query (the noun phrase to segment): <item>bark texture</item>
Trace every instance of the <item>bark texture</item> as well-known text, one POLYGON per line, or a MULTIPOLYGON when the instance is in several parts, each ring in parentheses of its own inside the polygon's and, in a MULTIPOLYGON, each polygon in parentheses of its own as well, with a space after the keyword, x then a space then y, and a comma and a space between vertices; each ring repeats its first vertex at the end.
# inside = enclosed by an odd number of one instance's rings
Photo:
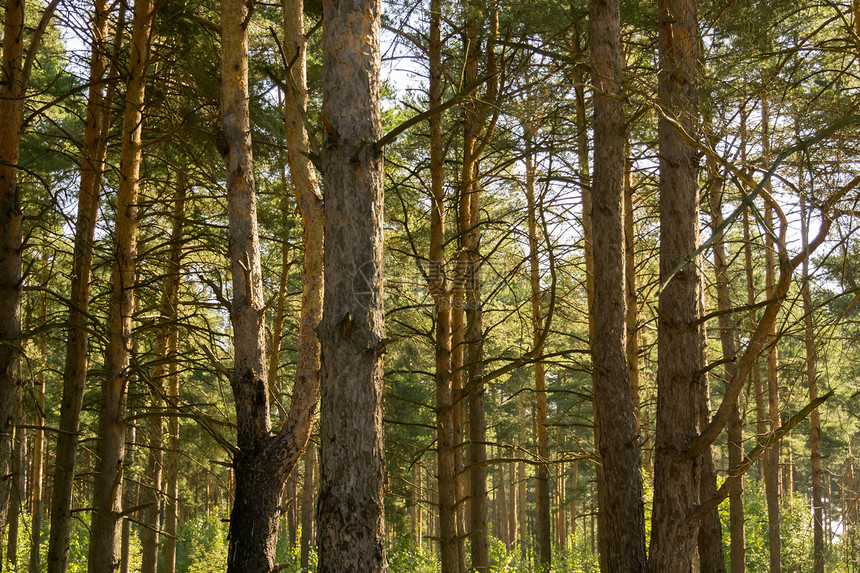
POLYGON ((326 225, 324 316, 319 328, 322 350, 320 490, 318 506, 319 572, 324 573, 374 573, 387 571, 383 530, 382 355, 384 348, 382 283, 383 227, 383 158, 374 145, 381 137, 380 94, 380 46, 381 6, 379 0, 327 0, 323 1, 324 91, 323 105, 324 139, 321 159, 324 186, 326 225))
MULTIPOLYGON (((431 217, 430 244, 428 277, 430 294, 433 298, 436 323, 435 356, 437 462, 437 487, 439 499, 439 527, 440 563, 442 573, 459 573, 459 544, 456 525, 455 448, 451 362, 451 337, 452 297, 446 275, 445 224, 446 220, 444 154, 442 114, 435 114, 429 120, 430 139, 431 217)), ((442 51, 441 36, 442 0, 432 0, 430 9, 429 76, 429 108, 432 109, 442 104, 442 51)))
POLYGON ((622 64, 620 30, 620 3, 616 0, 591 0, 589 7, 591 34, 592 76, 595 83, 594 107, 594 174, 592 184, 592 233, 594 253, 594 294, 592 311, 594 328, 591 347, 593 368, 592 377, 596 426, 612 430, 598 432, 598 449, 602 463, 605 491, 601 506, 606 539, 605 570, 612 572, 644 572, 646 567, 644 514, 637 430, 625 352, 626 342, 626 310, 624 220, 625 134, 621 84, 622 64))
POLYGON ((694 405, 700 402, 703 369, 700 327, 696 324, 700 314, 700 277, 692 256, 699 244, 699 227, 698 153, 678 130, 682 129, 695 139, 697 132, 697 73, 699 42, 695 0, 660 0, 660 10, 658 102, 664 115, 659 121, 660 169, 660 280, 663 287, 659 298, 656 450, 653 517, 648 569, 651 573, 688 573, 692 570, 699 520, 695 510, 699 501, 701 455, 691 455, 691 448, 699 430, 699 410, 694 405))
MULTIPOLYGON (((303 310, 296 381, 288 414, 280 430, 273 435, 265 347, 264 312, 252 153, 248 85, 248 24, 250 17, 248 4, 238 0, 221 0, 222 65, 220 149, 226 166, 230 228, 230 252, 233 293, 231 316, 235 339, 234 369, 230 376, 237 416, 237 447, 234 452, 235 498, 231 515, 228 572, 272 572, 275 568, 275 549, 284 485, 307 443, 314 417, 318 385, 313 315, 320 308, 313 297, 321 289, 320 271, 311 264, 303 273, 303 281, 309 276, 318 282, 303 285, 303 310)), ((297 68, 291 70, 290 83, 298 87, 288 90, 288 132, 295 137, 290 118, 301 117, 303 73, 297 68)), ((311 202, 319 200, 307 179, 314 175, 300 175, 300 164, 294 172, 294 183, 307 207, 306 190, 312 194, 311 202)), ((311 239, 307 232, 304 240, 311 242, 305 256, 318 264, 322 245, 318 224, 310 229, 316 234, 311 239)), ((302 35, 300 6, 298 22, 293 11, 283 14, 294 36, 302 35)), ((300 59, 303 53, 293 37, 292 46, 300 59)), ((293 142, 292 154, 301 153, 300 143, 293 142)), ((307 220, 307 212, 302 210, 303 222, 307 220)))
POLYGON ((134 5, 133 27, 129 60, 127 89, 123 117, 120 170, 115 221, 115 256, 112 272, 112 285, 105 365, 106 374, 102 392, 104 401, 100 417, 98 455, 93 497, 93 512, 88 564, 88 573, 112 573, 120 567, 121 499, 126 436, 125 405, 128 386, 137 250, 137 209, 142 151, 141 141, 147 68, 155 8, 151 0, 138 0, 134 5))
POLYGON ((0 71, 0 130, 0 477, 0 532, 6 525, 13 474, 13 437, 15 422, 15 405, 20 383, 18 370, 21 345, 22 230, 23 214, 19 205, 17 181, 21 120, 26 82, 23 71, 24 63, 24 29, 25 7, 24 0, 9 0, 6 4, 2 59, 0 71))
MULTIPOLYGON (((108 0, 96 0, 94 10, 93 36, 90 59, 90 80, 82 153, 82 159, 70 294, 69 326, 63 375, 63 387, 51 499, 51 524, 47 559, 48 573, 65 573, 68 568, 72 514, 72 501, 80 419, 88 367, 88 313, 94 236, 107 148, 106 143, 115 84, 110 84, 106 93, 102 80, 106 72, 108 24, 108 0)), ((118 59, 118 50, 121 44, 121 34, 117 34, 114 43, 114 62, 118 59)), ((122 3, 117 30, 124 26, 125 11, 122 3)))

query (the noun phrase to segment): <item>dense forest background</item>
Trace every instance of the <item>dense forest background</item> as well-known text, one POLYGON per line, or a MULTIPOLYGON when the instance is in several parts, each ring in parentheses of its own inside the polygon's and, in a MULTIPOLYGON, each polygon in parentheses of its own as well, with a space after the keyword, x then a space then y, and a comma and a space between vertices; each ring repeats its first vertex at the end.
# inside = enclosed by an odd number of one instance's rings
MULTIPOLYGON (((316 406, 320 380, 320 334, 325 375, 364 379, 350 359, 334 360, 322 312, 323 218, 326 226, 326 289, 339 272, 354 308, 384 308, 384 336, 357 354, 380 357, 381 409, 354 412, 382 422, 384 443, 382 538, 390 572, 541 571, 643 571, 648 546, 654 573, 666 547, 676 545, 687 571, 860 571, 860 343, 860 244, 855 233, 860 223, 860 1, 710 0, 622 1, 614 18, 609 0, 391 0, 382 4, 381 28, 343 45, 359 54, 382 48, 380 97, 352 96, 381 110, 379 132, 343 160, 358 172, 366 154, 384 158, 383 252, 384 288, 379 289, 377 259, 341 267, 335 257, 354 248, 335 226, 373 218, 370 206, 338 221, 329 210, 330 153, 348 132, 333 116, 329 87, 356 81, 361 66, 329 69, 338 54, 324 40, 324 6, 312 0, 279 3, 194 0, 5 1, 0 121, 0 371, 2 566, 11 571, 197 573, 225 570, 243 518, 233 506, 253 507, 255 479, 272 476, 276 507, 270 564, 252 571, 317 571, 319 537, 332 488, 320 459, 316 406), (243 391, 239 362, 250 336, 237 328, 244 292, 258 294, 260 344, 257 395, 243 391), (682 459, 692 483, 675 486, 660 457, 680 434, 665 424, 687 417, 682 459), (231 131, 233 89, 249 113, 247 157, 237 156, 242 138, 231 131), (283 447, 282 464, 248 470, 249 450, 283 447), (693 293, 684 338, 668 332, 680 323, 671 305, 693 293), (687 203, 668 201, 676 171, 687 169, 687 203), (672 513, 660 492, 685 492, 688 513, 672 513), (656 529, 666 522, 693 533, 678 543, 656 529), (244 237, 257 242, 258 261, 237 256, 244 237), (670 354, 692 371, 660 375, 670 354), (675 229, 690 231, 687 248, 666 237, 675 229), (247 65, 247 78, 225 79, 232 65, 247 65), (640 562, 636 568, 613 559, 619 551, 640 562), (242 207, 232 190, 250 180, 242 207), (693 290, 672 291, 684 279, 693 290)), ((346 400, 320 412, 334 433, 353 407, 346 400)), ((363 482, 364 463, 350 461, 335 472, 363 482)), ((359 323, 354 312, 336 320, 346 332, 359 323)))

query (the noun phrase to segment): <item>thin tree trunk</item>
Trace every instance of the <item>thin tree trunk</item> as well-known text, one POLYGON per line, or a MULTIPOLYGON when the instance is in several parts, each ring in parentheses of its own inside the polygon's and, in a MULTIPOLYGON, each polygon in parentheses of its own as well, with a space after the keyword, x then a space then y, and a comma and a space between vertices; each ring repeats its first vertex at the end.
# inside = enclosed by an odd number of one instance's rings
MULTIPOLYGON (((517 467, 517 504, 519 527, 517 530, 522 559, 526 560, 529 549, 527 540, 529 539, 528 524, 526 502, 527 497, 526 486, 527 477, 526 474, 526 464, 522 461, 518 461, 517 467)), ((519 436, 519 447, 521 451, 527 451, 526 428, 526 418, 525 395, 521 393, 518 400, 519 436)))
MULTIPOLYGON (((80 419, 88 367, 88 313, 94 236, 107 148, 106 143, 115 88, 113 83, 109 84, 106 95, 101 81, 106 72, 108 24, 108 0, 96 0, 95 5, 87 110, 82 152, 83 160, 81 170, 70 295, 69 326, 63 375, 63 385, 51 500, 51 522, 48 555, 48 573, 65 573, 68 568, 72 514, 72 501, 80 419)), ((113 61, 117 61, 123 33, 117 33, 114 38, 113 61)), ((117 31, 124 28, 125 4, 121 3, 117 31)))
POLYGON ((605 570, 611 572, 644 572, 646 567, 644 515, 638 439, 625 351, 626 318, 624 216, 625 129, 620 78, 622 70, 620 28, 620 3, 612 0, 591 0, 589 7, 591 32, 592 76, 596 84, 594 96, 594 174, 592 182, 592 232, 594 259, 593 298, 593 335, 591 339, 593 396, 599 453, 602 464, 604 487, 600 510, 606 539, 605 570))
MULTIPOLYGON (((435 114, 429 119, 430 141, 431 208, 430 250, 428 275, 436 320, 435 354, 436 417, 437 431, 437 484, 439 495, 439 519, 440 563, 442 573, 457 573, 460 569, 460 542, 457 531, 455 452, 454 411, 455 406, 453 402, 451 348, 452 295, 447 284, 446 272, 445 223, 445 187, 443 131, 441 114, 435 114)), ((441 0, 432 0, 430 10, 429 74, 429 108, 433 109, 441 105, 442 97, 441 15, 442 5, 441 0)))
MULTIPOLYGON (((721 232, 714 240, 714 255, 715 281, 717 292, 717 310, 721 312, 718 320, 722 353, 725 364, 725 375, 726 381, 732 380, 736 373, 735 359, 737 354, 735 342, 735 329, 730 311, 731 306, 728 273, 728 263, 723 236, 721 232)), ((746 560, 744 519, 743 478, 730 490, 729 497, 730 559, 731 573, 744 573, 746 560)), ((729 474, 735 472, 742 462, 745 455, 743 443, 743 428, 740 413, 740 395, 733 405, 727 429, 728 437, 728 454, 729 474)), ((709 157, 708 164, 710 184, 708 188, 708 195, 713 229, 719 229, 723 222, 722 209, 723 183, 714 160, 709 157)))
MULTIPOLYGON (((810 441, 813 525, 813 573, 823 573, 825 560, 824 534, 822 509, 823 501, 821 478, 822 474, 820 438, 820 415, 817 408, 810 415, 810 441)), ((808 258, 803 262, 801 291, 803 300, 805 356, 806 375, 810 402, 816 400, 818 396, 816 365, 816 354, 813 325, 809 279, 808 258)), ((805 200, 800 198, 801 234, 804 251, 808 250, 808 233, 807 210, 805 200)))
MULTIPOLYGON (((181 267, 187 179, 185 172, 180 170, 177 174, 176 189, 173 212, 173 228, 171 234, 171 245, 164 296, 168 299, 167 304, 162 300, 162 318, 170 323, 167 327, 167 338, 166 360, 168 364, 168 382, 166 392, 167 401, 174 407, 178 407, 179 396, 178 347, 178 323, 180 299, 181 267)), ((179 416, 173 415, 168 418, 168 439, 164 481, 165 489, 164 518, 164 552, 162 573, 174 573, 176 565, 176 549, 178 494, 179 416)))
MULTIPOLYGON (((544 364, 539 361, 534 363, 534 375, 536 398, 537 457, 540 463, 536 467, 535 483, 536 487, 536 519, 539 562, 544 569, 549 570, 552 558, 552 547, 550 513, 549 474, 548 464, 550 454, 549 449, 547 425, 547 400, 544 364)), ((526 165, 525 190, 527 204, 530 280, 531 298, 532 340, 535 347, 541 339, 543 327, 537 225, 537 204, 535 196, 536 160, 532 142, 533 135, 531 126, 526 126, 526 146, 525 161, 526 165)))
MULTIPOLYGON (((26 433, 24 429, 16 426, 13 431, 13 453, 11 463, 11 475, 12 483, 10 495, 7 528, 7 554, 4 562, 9 564, 12 571, 17 571, 18 557, 18 543, 21 507, 23 501, 25 475, 22 470, 26 446, 26 433)), ((20 387, 15 399, 15 420, 21 420, 22 414, 22 397, 20 387)))
POLYGON ((382 357, 384 346, 382 284, 383 231, 383 156, 374 143, 381 138, 379 54, 381 7, 379 0, 353 0, 349 2, 323 1, 323 112, 325 128, 322 158, 326 221, 325 289, 323 318, 319 328, 322 351, 321 449, 320 460, 321 481, 318 513, 319 573, 358 571, 372 573, 387 571, 383 526, 382 357))
MULTIPOLYGON (((689 573, 692 568, 699 525, 696 510, 699 502, 701 455, 691 456, 689 452, 699 432, 699 410, 689 405, 698 404, 703 391, 701 333, 697 323, 700 316, 700 277, 694 261, 688 260, 699 246, 699 227, 698 154, 672 123, 661 116, 659 123, 660 161, 660 281, 663 287, 659 297, 657 427, 653 516, 648 569, 652 573, 689 573)), ((660 0, 659 73, 658 96, 663 112, 676 121, 691 137, 696 138, 698 121, 698 61, 699 39, 695 0, 660 0)))
POLYGON ((121 497, 125 451, 125 404, 129 372, 137 249, 137 209, 142 149, 141 139, 145 98, 146 75, 155 8, 150 0, 139 0, 135 3, 128 75, 128 84, 124 111, 122 144, 115 226, 115 259, 112 271, 111 305, 105 363, 106 374, 102 392, 104 401, 100 417, 98 455, 93 501, 93 512, 88 565, 88 573, 113 573, 120 565, 119 547, 122 516, 121 497))
MULTIPOLYGON (((780 493, 779 448, 778 444, 767 450, 762 458, 764 474, 768 519, 768 542, 770 558, 769 573, 782 573, 781 560, 780 517, 779 497, 780 493)), ((767 353, 768 410, 771 432, 781 425, 779 403, 779 378, 778 371, 779 359, 775 322, 769 325, 767 342, 769 346, 767 353)), ((765 224, 769 230, 765 235, 765 255, 766 282, 765 295, 768 301, 776 296, 775 285, 776 278, 775 247, 772 231, 774 228, 773 207, 769 200, 765 200, 765 224)), ((762 101, 762 153, 764 161, 769 161, 769 97, 764 95, 762 101)))
MULTIPOLYGON (((700 573, 726 573, 726 569, 722 543, 722 529, 718 509, 716 507, 702 515, 697 542, 700 573)), ((702 460, 700 482, 700 499, 704 500, 711 499, 717 492, 717 478, 712 446, 708 446, 702 453, 702 460)), ((708 377, 705 373, 699 401, 700 423, 701 427, 706 427, 710 420, 710 395, 708 377)), ((705 352, 706 346, 706 340, 705 329, 701 327, 701 347, 705 352)), ((699 312, 704 313, 703 291, 700 296, 702 301, 699 312)), ((708 364, 707 356, 703 355, 702 364, 708 364)))
MULTIPOLYGON (((120 569, 121 573, 128 573, 130 569, 130 563, 131 519, 127 517, 122 520, 122 525, 120 555, 120 569)), ((122 503, 125 511, 136 505, 138 489, 135 480, 125 480, 122 503)), ((127 455, 126 460, 129 465, 133 465, 136 451, 136 426, 133 421, 128 427, 128 442, 130 445, 127 455)))
MULTIPOLYGON (((632 176, 632 160, 627 156, 629 148, 625 147, 624 198, 624 260, 626 313, 625 317, 626 329, 626 343, 625 350, 628 375, 630 382, 630 391, 633 404, 634 420, 636 431, 641 434, 645 429, 639 422, 640 410, 639 342, 639 315, 635 252, 636 244, 636 229, 633 197, 634 191, 631 180, 632 176)), ((639 441, 641 445, 645 440, 640 436, 639 441)))
MULTIPOLYGON (((767 419, 765 415, 764 398, 764 391, 762 385, 760 366, 756 357, 751 371, 755 404, 756 420, 756 435, 760 441, 767 434, 767 419)), ((755 302, 755 286, 752 257, 752 248, 749 213, 746 209, 743 214, 743 225, 745 272, 747 288, 747 305, 752 306, 755 302)), ((757 321, 755 309, 751 309, 748 313, 747 321, 749 334, 754 333, 757 321)), ((761 462, 758 466, 760 479, 764 479, 763 463, 765 457, 761 457, 761 462)))
POLYGON ((504 544, 506 549, 510 551, 511 545, 509 516, 510 516, 507 492, 507 481, 505 477, 506 469, 509 464, 505 463, 499 467, 497 475, 497 517, 495 521, 498 525, 498 537, 504 544))
MULTIPOLYGON (((186 175, 180 171, 177 176, 170 241, 169 259, 166 268, 160 304, 160 324, 156 334, 155 353, 155 366, 152 377, 156 392, 152 397, 151 404, 156 410, 163 404, 162 397, 166 390, 164 381, 170 377, 172 368, 178 357, 175 353, 171 353, 171 339, 176 331, 179 300, 179 294, 186 188, 186 175)), ((143 527, 141 573, 156 573, 158 557, 161 510, 164 438, 162 415, 149 418, 149 463, 148 478, 150 482, 144 485, 142 503, 151 505, 145 509, 143 527)))
MULTIPOLYGON (((39 301, 39 322, 40 332, 38 338, 38 347, 42 362, 41 366, 36 378, 36 384, 34 389, 35 399, 35 429, 33 444, 31 490, 31 523, 30 540, 29 573, 39 573, 41 569, 41 529, 43 513, 43 471, 45 446, 44 441, 45 432, 43 428, 45 424, 45 371, 48 366, 48 359, 47 336, 44 330, 47 320, 47 294, 43 294, 39 301)), ((43 253, 43 263, 42 267, 43 281, 47 280, 49 258, 43 253)))
POLYGON ((309 443, 306 449, 304 461, 304 475, 302 491, 301 535, 300 542, 300 564, 302 572, 309 572, 310 553, 313 542, 314 494, 315 489, 314 484, 314 479, 316 462, 315 447, 313 443, 309 443))

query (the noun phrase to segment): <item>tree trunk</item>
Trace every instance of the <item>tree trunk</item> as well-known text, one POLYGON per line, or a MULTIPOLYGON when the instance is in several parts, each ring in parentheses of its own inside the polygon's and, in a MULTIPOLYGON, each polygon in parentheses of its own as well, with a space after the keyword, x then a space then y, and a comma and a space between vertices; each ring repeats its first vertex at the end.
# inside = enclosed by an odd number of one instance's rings
MULTIPOLYGON (((69 307, 69 331, 66 346, 62 396, 51 500, 51 523, 47 561, 49 573, 65 573, 68 568, 72 517, 73 489, 80 420, 88 367, 88 313, 94 236, 107 148, 106 144, 115 87, 113 83, 109 84, 106 95, 101 81, 105 74, 107 56, 108 0, 96 0, 95 7, 93 37, 90 60, 90 80, 82 153, 82 158, 69 307)), ((118 59, 123 34, 117 33, 114 40, 114 62, 118 59)), ((125 17, 125 4, 121 3, 117 30, 123 30, 125 17)))
MULTIPOLYGON (((35 429, 33 444, 31 490, 31 525, 30 538, 29 573, 39 573, 41 569, 41 528, 43 513, 43 473, 45 446, 44 440, 45 434, 45 371, 48 366, 47 334, 41 330, 38 337, 38 347, 42 363, 36 378, 36 384, 34 389, 35 399, 35 429)), ((44 329, 47 322, 47 295, 43 294, 39 301, 39 329, 44 329)), ((43 254, 43 280, 47 281, 49 258, 43 254)))
POLYGON ((594 96, 594 174, 592 182, 592 232, 594 259, 593 335, 591 339, 593 398, 596 425, 599 429, 597 445, 602 464, 604 487, 600 510, 606 538, 605 570, 611 572, 644 572, 646 566, 644 517, 638 440, 625 352, 626 313, 624 239, 624 207, 625 135, 621 80, 620 4, 615 0, 591 0, 589 6, 591 31, 592 75, 596 84, 594 96))
MULTIPOLYGON (((231 379, 237 418, 237 447, 234 453, 235 496, 230 521, 230 542, 228 552, 228 572, 271 572, 275 567, 275 549, 284 483, 298 460, 310 434, 314 415, 318 387, 313 352, 308 355, 308 327, 312 334, 313 324, 306 324, 307 315, 303 313, 299 345, 296 382, 288 415, 280 431, 273 436, 265 349, 264 316, 259 241, 257 229, 256 202, 250 135, 248 72, 248 5, 238 0, 221 0, 222 61, 221 124, 218 140, 227 171, 228 207, 230 223, 231 269, 234 296, 231 311, 234 335, 235 359, 231 379)), ((285 98, 288 119, 295 116, 303 94, 288 88, 285 98)), ((301 18, 296 22, 285 12, 285 26, 296 35, 301 35, 301 18)), ((306 289, 317 293, 319 286, 303 284, 303 310, 313 311, 315 307, 305 299, 306 289)), ((317 260, 321 246, 321 236, 319 243, 305 254, 317 260)), ((291 69, 293 82, 303 85, 301 73, 291 69)), ((294 183, 297 187, 308 184, 294 173, 294 183)), ((319 272, 312 275, 319 281, 319 272)))
MULTIPOLYGON (((547 421, 547 399, 545 379, 545 365, 538 360, 534 365, 534 375, 536 398, 537 455, 539 463, 536 467, 535 485, 536 489, 535 507, 539 562, 544 569, 550 570, 552 553, 549 482, 549 451, 547 421)), ((525 160, 526 166, 525 189, 527 204, 529 254, 532 333, 532 341, 535 346, 539 343, 543 329, 537 223, 537 205, 535 195, 536 161, 532 143, 533 135, 533 127, 525 126, 526 147, 525 160)))
POLYGON ((247 33, 248 5, 240 0, 221 0, 221 113, 220 150, 225 161, 228 198, 231 273, 233 286, 233 299, 231 309, 235 348, 234 367, 230 377, 236 409, 237 447, 233 455, 233 468, 235 479, 235 498, 230 518, 230 530, 227 572, 271 573, 275 566, 275 548, 282 482, 269 461, 275 452, 266 450, 271 431, 265 355, 264 312, 256 207, 248 99, 248 38, 247 33))
MULTIPOLYGON (((180 170, 177 174, 176 191, 173 214, 173 227, 171 235, 171 245, 164 296, 170 300, 166 303, 162 298, 162 317, 170 323, 167 327, 168 335, 166 353, 166 359, 169 369, 166 393, 167 400, 174 408, 178 407, 179 396, 178 349, 178 328, 177 323, 179 315, 182 250, 182 237, 184 228, 187 179, 185 172, 180 170)), ((164 481, 165 488, 164 519, 164 552, 162 573, 174 573, 176 564, 176 548, 178 496, 179 416, 173 415, 168 418, 168 439, 164 481)))
MULTIPOLYGON (((722 543, 722 528, 718 508, 716 507, 702 515, 697 542, 700 573, 726 573, 725 561, 722 543)), ((700 499, 705 500, 711 499, 718 492, 716 471, 712 447, 708 446, 703 450, 700 483, 700 499)), ((706 427, 710 420, 710 403, 709 382, 705 374, 699 401, 700 423, 702 427, 706 427)), ((706 342, 705 329, 702 328, 701 347, 704 351, 706 342)), ((706 354, 703 358, 703 364, 707 363, 706 354)), ((704 304, 699 308, 703 314, 704 304)))
MULTIPOLYGON (((457 531, 454 413, 452 382, 451 343, 452 298, 446 275, 445 220, 445 183, 442 114, 435 114, 429 119, 430 141, 431 210, 430 250, 428 276, 430 293, 433 298, 436 321, 435 346, 435 367, 437 446, 437 484, 439 495, 439 525, 440 563, 442 573, 458 573, 460 569, 460 542, 457 531)), ((442 89, 441 0, 432 0, 430 10, 429 74, 429 108, 433 109, 442 104, 442 89)))
MULTIPOLYGON (((762 385, 761 370, 756 356, 751 372, 756 416, 756 434, 759 440, 763 439, 767 432, 767 419, 765 415, 764 398, 764 391, 762 385)), ((752 257, 752 247, 749 214, 746 209, 743 214, 743 224, 745 271, 747 290, 747 304, 751 306, 755 303, 755 286, 752 257)), ((755 331, 757 322, 755 309, 751 309, 748 313, 747 322, 750 335, 755 331)), ((759 478, 764 479, 763 464, 764 460, 762 455, 759 466, 759 478)))
MULTIPOLYGON (((24 428, 15 426, 13 433, 13 454, 11 464, 12 485, 10 494, 7 529, 7 554, 5 560, 9 565, 12 571, 18 571, 18 543, 21 508, 24 497, 25 475, 22 470, 26 447, 26 433, 24 428)), ((15 399, 14 416, 16 420, 21 420, 22 414, 22 397, 20 389, 15 399)))
MULTIPOLYGON (((813 519, 813 573, 824 573, 825 554, 822 507, 823 503, 820 437, 820 415, 817 408, 810 415, 810 438, 811 472, 813 519)), ((810 402, 816 400, 818 396, 816 365, 816 353, 813 324, 808 268, 808 258, 803 262, 801 291, 803 300, 805 356, 806 375, 810 402)), ((806 201, 800 197, 801 236, 804 251, 808 251, 808 229, 806 201)), ((804 173, 801 167, 800 174, 804 173)))
MULTIPOLYGON (((515 480, 517 484, 517 519, 519 522, 519 527, 517 530, 522 559, 526 561, 529 549, 527 540, 529 539, 529 532, 526 503, 527 498, 526 483, 527 479, 526 470, 526 464, 522 461, 517 462, 517 479, 515 480)), ((527 451, 526 428, 526 418, 525 395, 521 393, 518 400, 519 436, 519 444, 520 451, 527 451)))
POLYGON ((380 94, 380 56, 379 45, 381 9, 379 0, 352 0, 348 2, 323 1, 324 90, 323 111, 325 130, 321 161, 326 200, 326 235, 324 315, 319 329, 322 346, 321 452, 320 459, 321 480, 318 514, 319 573, 358 571, 372 573, 387 571, 383 528, 382 355, 384 348, 382 282, 383 230, 383 156, 373 143, 381 139, 380 94))
POLYGON ((100 417, 98 455, 93 501, 93 512, 88 565, 88 573, 113 573, 120 565, 119 545, 122 516, 121 498, 125 449, 125 405, 129 371, 129 353, 132 331, 137 249, 137 210, 142 148, 141 140, 147 67, 155 8, 150 0, 139 0, 135 3, 128 75, 128 83, 123 120, 122 143, 115 225, 115 259, 112 271, 111 305, 105 363, 106 374, 102 392, 104 401, 100 417))
MULTIPOLYGON (((121 573, 129 573, 130 567, 130 562, 131 520, 127 518, 122 519, 120 557, 120 569, 121 573)), ((125 480, 122 503, 124 510, 128 510, 136 505, 137 497, 139 489, 135 480, 125 480)), ((126 457, 126 461, 129 466, 133 465, 135 459, 136 447, 136 427, 134 421, 127 426, 128 430, 128 442, 130 446, 126 457)))
MULTIPOLYGON (((633 406, 635 429, 640 434, 646 429, 639 422, 640 410, 639 342, 639 315, 635 249, 636 249, 636 229, 633 197, 634 191, 631 180, 632 174, 632 161, 628 156, 629 148, 625 148, 624 198, 624 256, 626 314, 625 318, 626 328, 626 342, 625 351, 628 376, 630 381, 630 389, 633 406)), ((643 444, 646 440, 640 435, 639 442, 643 444)))
MULTIPOLYGON (((781 573, 782 569, 781 565, 780 512, 779 503, 780 487, 779 448, 777 444, 767 450, 762 457, 768 515, 768 542, 770 557, 770 573, 781 573)), ((768 410, 771 432, 780 426, 778 360, 779 362, 775 322, 769 325, 767 343, 769 347, 767 351, 768 410)), ((768 301, 775 297, 776 266, 775 259, 775 247, 772 231, 774 229, 773 206, 766 197, 765 204, 765 224, 768 230, 765 235, 765 255, 766 282, 765 295, 768 301)), ((770 158, 769 111, 769 99, 766 93, 762 99, 762 158, 767 163, 770 158)), ((766 185, 766 190, 770 191, 769 181, 766 185)))
POLYGON ((314 491, 314 469, 316 465, 315 447, 313 443, 309 443, 306 449, 304 461, 304 475, 302 491, 302 504, 300 550, 300 564, 302 572, 308 572, 310 559, 311 546, 313 545, 314 491))
POLYGON ((21 210, 17 180, 17 167, 19 155, 20 129, 26 80, 23 75, 25 0, 7 0, 6 6, 0 75, 0 130, 0 477, 0 533, 5 528, 9 507, 13 478, 13 442, 16 397, 19 393, 19 367, 21 324, 22 232, 23 214, 21 210))
MULTIPOLYGON (((737 353, 735 342, 735 329, 730 311, 731 305, 728 274, 728 264, 723 235, 721 232, 714 240, 714 255, 715 281, 717 292, 717 310, 722 312, 718 318, 722 355, 725 362, 725 377, 727 382, 733 379, 736 373, 735 361, 737 353)), ((745 543, 743 485, 743 478, 731 489, 729 495, 730 563, 732 573, 744 573, 746 560, 745 543)), ((745 455, 743 443, 743 428, 740 413, 740 395, 733 405, 727 429, 728 437, 728 462, 730 475, 736 472, 745 455)), ((712 222, 712 228, 716 231, 723 223, 722 209, 723 181, 718 172, 715 159, 708 158, 709 181, 708 196, 712 222)))
MULTIPOLYGON (((657 420, 654 500, 649 566, 650 573, 690 573, 699 525, 696 510, 699 500, 701 455, 691 456, 689 452, 699 429, 699 409, 689 406, 700 402, 703 369, 700 327, 697 323, 700 316, 700 277, 694 261, 689 259, 699 246, 699 227, 698 153, 671 122, 661 116, 659 123, 660 163, 660 280, 663 287, 659 297, 657 399, 657 420)), ((664 112, 692 137, 696 138, 698 121, 697 96, 697 73, 699 42, 695 0, 660 0, 659 7, 661 16, 659 41, 660 67, 657 95, 664 112)))
MULTIPOLYGON (((171 232, 169 240, 169 259, 166 267, 160 304, 160 324, 156 333, 155 352, 155 365, 152 377, 156 392, 151 399, 152 406, 157 409, 163 404, 161 397, 166 391, 164 380, 169 378, 173 367, 178 358, 175 352, 171 353, 171 340, 177 327, 184 216, 186 176, 180 171, 177 176, 171 232)), ((141 573, 157 573, 161 509, 164 438, 162 415, 149 417, 149 467, 147 478, 150 482, 143 485, 142 503, 150 505, 144 511, 141 573)))

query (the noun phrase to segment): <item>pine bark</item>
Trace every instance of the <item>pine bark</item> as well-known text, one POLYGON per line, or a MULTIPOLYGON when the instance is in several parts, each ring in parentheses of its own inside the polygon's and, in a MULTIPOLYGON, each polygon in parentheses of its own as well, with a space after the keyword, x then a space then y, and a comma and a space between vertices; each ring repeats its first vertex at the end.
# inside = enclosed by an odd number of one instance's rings
MULTIPOLYGON (((451 344, 452 297, 446 275, 445 225, 446 221, 444 155, 442 114, 435 114, 429 119, 430 141, 431 215, 430 245, 428 277, 430 293, 434 301, 434 311, 436 320, 435 363, 437 454, 437 485, 439 497, 439 527, 440 561, 442 573, 459 573, 460 543, 457 532, 454 412, 452 381, 451 344)), ((442 89, 441 0, 432 0, 430 10, 429 74, 429 108, 432 109, 442 104, 442 89)))
POLYGON ((137 210, 142 149, 141 140, 145 99, 146 75, 155 9, 150 0, 139 0, 134 7, 127 90, 123 119, 122 141, 115 227, 115 259, 112 271, 112 285, 105 365, 106 374, 102 392, 104 401, 99 422, 99 441, 88 566, 89 573, 113 573, 120 565, 121 498, 126 435, 125 405, 128 382, 137 251, 137 210))
MULTIPOLYGON (((72 501, 80 419, 88 367, 88 315, 94 236, 107 148, 106 144, 114 92, 114 83, 109 84, 106 94, 102 80, 106 73, 108 25, 108 0, 97 0, 95 6, 90 65, 89 89, 84 133, 71 284, 70 290, 69 329, 66 347, 62 394, 51 500, 51 524, 47 559, 48 573, 65 573, 68 568, 72 514, 72 501)), ((113 62, 117 60, 122 34, 115 34, 113 62)), ((124 28, 125 10, 122 3, 117 30, 124 28)))
POLYGON ((384 346, 382 283, 383 231, 383 156, 374 143, 381 138, 380 93, 380 46, 381 6, 379 0, 323 0, 323 112, 325 129, 321 161, 326 200, 326 235, 324 314, 319 328, 322 351, 320 490, 318 506, 319 573, 363 572, 374 573, 387 571, 383 528, 382 357, 384 346))
POLYGON ((595 422, 598 428, 612 430, 598 432, 598 448, 603 468, 604 490, 601 508, 606 539, 605 570, 612 572, 644 572, 646 566, 644 517, 637 431, 626 358, 626 317, 624 219, 625 130, 621 80, 622 68, 620 30, 620 3, 612 0, 591 0, 589 5, 591 33, 592 76, 595 83, 594 104, 594 172, 592 182, 592 233, 594 257, 593 334, 591 347, 595 422))
POLYGON ((660 0, 658 100, 666 117, 661 117, 658 128, 660 149, 660 281, 663 288, 659 295, 656 452, 653 517, 648 570, 652 573, 688 573, 692 569, 699 522, 696 512, 700 491, 701 455, 691 456, 690 451, 699 430, 699 410, 689 405, 698 404, 702 391, 703 352, 701 346, 699 293, 701 286, 699 274, 692 256, 699 244, 699 227, 698 152, 684 138, 678 127, 695 139, 698 129, 698 54, 700 42, 695 0, 660 0))
POLYGON ((17 183, 21 120, 26 82, 23 71, 24 61, 24 30, 25 8, 24 0, 8 0, 6 4, 2 59, 0 63, 0 128, 0 477, 0 532, 5 527, 8 515, 13 476, 13 436, 15 424, 15 404, 21 382, 18 369, 21 352, 22 232, 23 214, 21 210, 17 183))

